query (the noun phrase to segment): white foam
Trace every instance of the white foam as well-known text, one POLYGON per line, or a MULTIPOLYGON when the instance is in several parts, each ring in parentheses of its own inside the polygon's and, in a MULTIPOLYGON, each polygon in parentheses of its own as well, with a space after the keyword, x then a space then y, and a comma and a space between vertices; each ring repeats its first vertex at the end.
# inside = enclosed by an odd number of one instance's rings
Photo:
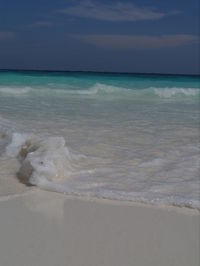
POLYGON ((191 96, 195 96, 199 94, 200 90, 199 89, 191 88, 171 87, 165 87, 161 88, 151 87, 143 89, 138 89, 137 87, 129 88, 122 87, 104 84, 102 83, 96 83, 91 87, 87 89, 83 89, 81 90, 77 89, 73 90, 68 90, 70 89, 62 90, 66 93, 72 94, 89 95, 111 95, 117 95, 119 94, 120 96, 125 95, 129 96, 131 94, 135 96, 142 96, 151 94, 151 93, 160 97, 161 98, 170 98, 177 95, 191 96))
POLYGON ((191 96, 195 96, 199 94, 199 90, 198 89, 186 88, 175 88, 177 87, 171 88, 167 88, 167 87, 165 88, 155 88, 154 90, 155 94, 159 96, 161 98, 170 98, 178 94, 178 95, 191 96))
POLYGON ((36 136, 32 134, 26 134, 14 133, 12 137, 12 141, 6 148, 6 155, 12 157, 18 157, 21 161, 21 167, 19 171, 19 176, 30 183, 39 186, 48 181, 67 179, 73 171, 73 160, 77 161, 75 160, 83 157, 78 154, 74 154, 69 152, 68 148, 66 147, 64 138, 60 137, 49 137, 45 139, 41 139, 36 136))
POLYGON ((6 146, 7 144, 8 146, 10 135, 13 133, 11 133, 14 126, 13 123, 12 123, 6 119, 5 119, 0 116, 0 153, 1 155, 4 150, 6 146))
POLYGON ((8 120, 0 116, 0 130, 4 132, 11 131, 12 128, 14 127, 13 123, 12 123, 8 120))
POLYGON ((49 87, 41 87, 35 88, 26 86, 24 87, 0 87, 0 94, 7 96, 20 96, 27 95, 31 92, 42 94, 53 94, 60 95, 65 94, 69 95, 96 96, 102 96, 106 95, 119 96, 127 96, 134 95, 134 97, 143 97, 146 95, 151 95, 151 94, 159 96, 161 98, 169 98, 174 97, 180 95, 189 97, 190 96, 196 96, 200 94, 200 90, 197 88, 192 88, 170 87, 164 87, 160 88, 152 87, 141 89, 136 88, 138 87, 127 88, 125 87, 115 86, 101 83, 97 83, 92 86, 88 88, 84 89, 67 87, 56 87, 56 90, 49 87))
POLYGON ((7 96, 20 96, 27 95, 31 92, 42 94, 52 94, 61 95, 65 94, 70 95, 80 95, 91 96, 95 95, 114 94, 120 94, 129 92, 133 91, 133 90, 121 87, 114 86, 100 83, 97 83, 92 86, 88 88, 84 89, 78 87, 70 88, 72 87, 57 86, 56 89, 49 87, 50 86, 44 87, 37 87, 37 88, 25 86, 26 87, 0 87, 0 94, 7 96))
POLYGON ((0 94, 13 95, 17 95, 15 96, 20 95, 21 97, 21 95, 29 93, 32 89, 31 87, 0 87, 0 94))
POLYGON ((106 169, 101 159, 99 168, 98 166, 98 158, 94 161, 95 165, 91 162, 91 158, 76 154, 72 152, 67 148, 63 137, 53 137, 41 138, 32 134, 23 133, 23 134, 15 132, 12 136, 11 143, 7 146, 6 151, 7 156, 13 157, 17 157, 21 163, 19 171, 19 177, 26 182, 44 189, 83 196, 88 196, 121 200, 128 200, 156 204, 160 204, 182 206, 195 208, 199 209, 199 202, 196 197, 198 181, 196 179, 198 164, 197 151, 193 149, 189 154, 187 148, 182 156, 180 151, 172 156, 172 150, 169 151, 169 157, 166 152, 165 158, 146 156, 145 160, 140 161, 132 168, 121 165, 118 169, 115 164, 106 169), (117 183, 116 179, 118 175, 124 175, 125 172, 127 176, 126 182, 117 183), (85 157, 89 167, 82 169, 81 161, 85 157), (187 180, 189 176, 193 176, 193 180, 189 184, 187 180), (192 191, 193 197, 186 193, 192 191), (117 172, 123 170, 120 174, 117 172), (190 156, 188 160, 187 154, 190 156), (129 181, 130 172, 131 176, 129 181))
POLYGON ((24 150, 29 148, 30 150, 30 146, 33 145, 33 142, 36 142, 36 136, 32 135, 34 134, 29 134, 23 133, 25 134, 19 133, 13 133, 12 137, 11 142, 6 148, 6 155, 10 157, 16 157, 18 155, 24 150))
POLYGON ((95 85, 91 87, 88 91, 89 94, 110 94, 118 92, 117 93, 129 92, 132 90, 130 89, 109 85, 98 83, 95 84, 95 85))
POLYGON ((87 89, 72 89, 74 90, 69 89, 63 90, 58 90, 69 94, 88 95, 99 95, 121 93, 125 93, 130 92, 133 90, 125 88, 109 85, 104 84, 100 83, 99 83, 94 84, 94 85, 87 89))

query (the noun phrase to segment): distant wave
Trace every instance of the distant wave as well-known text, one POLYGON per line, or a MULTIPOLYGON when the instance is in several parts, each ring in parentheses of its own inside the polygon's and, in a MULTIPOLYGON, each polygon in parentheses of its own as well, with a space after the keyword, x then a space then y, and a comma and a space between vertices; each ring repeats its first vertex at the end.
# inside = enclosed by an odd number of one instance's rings
POLYGON ((95 95, 111 94, 125 94, 130 93, 134 90, 131 89, 120 87, 109 85, 98 83, 95 84, 95 85, 91 87, 87 90, 83 90, 78 91, 78 93, 83 94, 95 95))
POLYGON ((63 86, 51 87, 0 87, 0 95, 11 96, 20 96, 24 95, 28 96, 30 94, 40 94, 44 95, 46 94, 50 95, 54 94, 57 96, 65 94, 73 96, 79 95, 83 97, 100 97, 105 95, 115 97, 154 97, 164 98, 166 99, 180 97, 195 97, 200 95, 200 88, 164 87, 135 88, 129 88, 121 87, 99 83, 97 83, 92 86, 88 88, 76 88, 72 89, 71 87, 63 86))
POLYGON ((100 95, 98 96, 105 95, 113 95, 124 96, 128 95, 128 96, 132 95, 139 96, 150 94, 148 95, 155 95, 160 97, 161 98, 170 98, 178 95, 189 96, 195 96, 199 95, 200 91, 200 89, 191 88, 165 87, 161 88, 157 88, 151 87, 142 89, 132 88, 119 87, 100 83, 96 83, 96 84, 88 89, 83 89, 79 90, 75 89, 76 90, 67 90, 66 88, 65 92, 70 94, 91 95, 100 95))
POLYGON ((176 95, 193 96, 194 96, 198 95, 200 91, 199 89, 185 88, 179 88, 173 87, 175 88, 154 88, 154 90, 155 94, 159 96, 161 98, 170 98, 176 95))

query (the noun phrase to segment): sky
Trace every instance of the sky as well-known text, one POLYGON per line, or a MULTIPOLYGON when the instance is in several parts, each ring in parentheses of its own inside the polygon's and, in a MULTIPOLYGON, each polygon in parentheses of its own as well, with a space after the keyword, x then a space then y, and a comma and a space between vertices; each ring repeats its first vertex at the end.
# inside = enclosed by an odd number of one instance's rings
POLYGON ((135 0, 131 1, 123 0, 116 1, 111 0, 18 0, 0 0, 0 69, 26 69, 49 70, 96 71, 147 73, 196 74, 200 74, 200 68, 199 57, 200 53, 199 20, 199 0, 135 0))

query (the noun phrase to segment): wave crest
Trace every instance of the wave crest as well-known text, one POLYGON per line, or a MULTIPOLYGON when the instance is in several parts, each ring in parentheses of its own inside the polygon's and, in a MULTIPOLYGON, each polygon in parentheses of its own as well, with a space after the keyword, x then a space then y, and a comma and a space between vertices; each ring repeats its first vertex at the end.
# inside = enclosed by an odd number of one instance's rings
POLYGON ((154 99, 163 99, 190 98, 194 99, 200 96, 200 89, 198 88, 169 87, 156 87, 138 88, 134 86, 130 88, 99 83, 97 83, 92 86, 87 88, 82 88, 78 87, 74 88, 66 86, 56 87, 9 87, 0 87, 0 95, 8 97, 20 97, 24 96, 28 97, 32 96, 49 97, 71 97, 100 98, 106 99, 120 98, 136 99, 134 98, 140 99, 147 98, 154 99))
POLYGON ((199 94, 199 89, 185 88, 179 88, 173 87, 175 88, 155 88, 154 90, 155 94, 159 96, 161 98, 170 98, 177 95, 178 93, 178 95, 189 96, 195 96, 199 94))
POLYGON ((129 88, 111 85, 101 83, 97 83, 92 86, 88 88, 82 88, 78 87, 74 88, 65 86, 63 83, 61 87, 55 87, 57 88, 51 87, 0 87, 0 95, 11 96, 29 96, 30 93, 34 95, 40 94, 44 96, 49 95, 57 96, 61 95, 61 96, 65 95, 75 97, 73 96, 92 97, 101 97, 105 96, 118 97, 138 97, 136 98, 145 97, 153 97, 158 96, 159 98, 163 98, 186 97, 192 97, 199 96, 200 92, 200 88, 192 88, 170 87, 157 87, 141 88, 133 87, 129 88))
POLYGON ((191 97, 199 95, 200 91, 200 89, 191 88, 167 87, 163 87, 158 88, 154 87, 144 88, 129 88, 110 85, 108 85, 100 83, 96 83, 96 84, 88 89, 84 89, 78 90, 80 89, 70 90, 64 90, 65 93, 74 95, 97 96, 105 96, 103 95, 112 96, 119 96, 138 97, 159 96, 159 98, 170 98, 182 95, 182 96, 191 97))

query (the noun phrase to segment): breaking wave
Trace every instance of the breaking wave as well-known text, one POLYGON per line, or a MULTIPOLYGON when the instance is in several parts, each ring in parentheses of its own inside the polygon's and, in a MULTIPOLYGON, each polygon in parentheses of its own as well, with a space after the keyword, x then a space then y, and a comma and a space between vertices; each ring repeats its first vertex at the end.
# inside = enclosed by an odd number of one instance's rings
MULTIPOLYGON (((92 197, 131 201, 162 205, 173 205, 181 207, 187 207, 200 209, 198 200, 186 196, 168 195, 167 191, 171 190, 173 191, 175 184, 173 183, 163 183, 162 186, 149 187, 147 190, 137 191, 127 191, 111 189, 113 184, 106 186, 94 178, 104 175, 109 175, 109 171, 114 171, 114 169, 98 168, 82 169, 82 161, 90 161, 95 158, 75 153, 66 146, 65 139, 62 137, 42 137, 29 133, 10 132, 8 135, 0 133, 0 142, 2 138, 7 139, 4 149, 5 156, 8 158, 17 158, 20 164, 17 174, 18 178, 22 183, 37 186, 46 190, 56 191, 62 193, 67 193, 79 196, 88 197, 92 197), (157 197, 154 190, 155 190, 156 189, 157 197), (97 177, 94 174, 97 173, 97 177)), ((166 163, 169 163, 167 159, 159 158, 150 161, 139 163, 139 168, 147 169, 153 167, 166 167, 166 163)), ((191 154, 191 163, 188 162, 191 168, 192 160, 195 164, 196 149, 193 156, 191 154)), ((177 167, 182 168, 182 166, 177 165, 177 167)))
POLYGON ((6 155, 9 157, 16 157, 20 160, 21 164, 18 174, 19 177, 23 182, 42 187, 49 183, 49 182, 65 180, 73 173, 76 161, 85 156, 70 152, 66 145, 63 137, 50 137, 42 139, 37 136, 32 134, 20 133, 13 133, 12 137, 11 142, 6 148, 6 155))
POLYGON ((184 88, 178 88, 174 87, 176 88, 155 88, 154 90, 155 94, 159 96, 161 98, 170 98, 177 95, 190 96, 195 96, 199 95, 200 90, 198 89, 186 88, 188 89, 184 88))
POLYGON ((117 86, 109 85, 101 83, 97 83, 92 86, 88 88, 84 88, 76 87, 73 88, 62 85, 57 87, 26 87, 0 87, 0 95, 5 96, 21 96, 23 95, 28 96, 29 94, 54 95, 58 96, 59 95, 77 96, 88 97, 106 96, 121 97, 152 97, 157 97, 166 99, 180 97, 189 97, 196 98, 196 96, 200 96, 200 88, 192 88, 170 87, 158 87, 140 88, 134 87, 128 88, 117 86))
POLYGON ((109 94, 122 95, 126 95, 130 96, 131 94, 136 96, 149 95, 155 95, 160 97, 161 98, 170 98, 178 95, 189 96, 196 96, 200 94, 200 89, 188 88, 183 88, 173 87, 171 88, 167 87, 161 88, 157 88, 151 87, 143 89, 131 88, 126 88, 108 85, 98 83, 93 86, 87 90, 69 90, 66 92, 74 94, 91 95, 100 95, 109 94))

